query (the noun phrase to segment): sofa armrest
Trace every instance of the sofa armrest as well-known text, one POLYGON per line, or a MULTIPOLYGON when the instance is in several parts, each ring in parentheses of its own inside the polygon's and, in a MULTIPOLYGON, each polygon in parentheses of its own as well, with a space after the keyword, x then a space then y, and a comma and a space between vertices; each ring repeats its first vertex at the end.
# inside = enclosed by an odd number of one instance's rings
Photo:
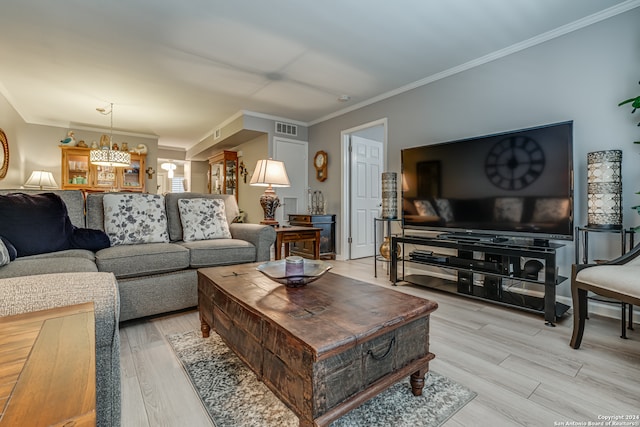
POLYGON ((231 234, 233 238, 243 240, 252 243, 256 248, 256 262, 266 261, 270 260, 270 251, 271 245, 276 241, 276 233, 273 227, 267 225, 243 223, 232 223, 229 227, 231 234))
POLYGON ((99 427, 120 425, 121 406, 120 353, 120 345, 118 324, 120 312, 118 286, 113 273, 93 272, 83 273, 62 273, 34 275, 0 279, 0 316, 8 316, 88 302, 94 302, 96 345, 96 371, 97 423, 99 427))

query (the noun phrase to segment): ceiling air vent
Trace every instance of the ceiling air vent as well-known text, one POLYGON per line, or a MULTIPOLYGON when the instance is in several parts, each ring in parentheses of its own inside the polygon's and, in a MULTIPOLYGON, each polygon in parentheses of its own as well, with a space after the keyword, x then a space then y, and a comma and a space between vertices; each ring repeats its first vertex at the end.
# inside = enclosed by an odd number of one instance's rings
POLYGON ((221 130, 218 128, 219 129, 215 129, 214 134, 214 140, 217 139, 219 139, 221 135, 221 130))
POLYGON ((281 122, 276 122, 275 125, 275 132, 278 133, 293 136, 297 136, 297 132, 298 128, 297 125, 290 124, 281 122))

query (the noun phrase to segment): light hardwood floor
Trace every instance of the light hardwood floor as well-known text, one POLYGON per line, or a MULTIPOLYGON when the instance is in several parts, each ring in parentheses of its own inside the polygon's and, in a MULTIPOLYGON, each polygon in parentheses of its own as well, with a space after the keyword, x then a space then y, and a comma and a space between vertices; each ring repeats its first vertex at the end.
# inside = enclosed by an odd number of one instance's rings
MULTIPOLYGON (((607 416, 640 416, 640 330, 629 331, 629 340, 619 338, 619 320, 594 316, 588 321, 581 349, 575 350, 568 346, 572 329, 572 317, 567 315, 555 328, 546 326, 541 316, 444 293, 407 285, 392 287, 380 265, 377 280, 373 276, 373 258, 348 262, 332 261, 334 272, 436 301, 440 307, 431 315, 430 348, 437 358, 429 364, 432 370, 449 377, 475 391, 478 396, 446 422, 446 427, 471 426, 550 426, 571 425, 566 422, 596 422, 607 416)), ((208 426, 212 425, 195 392, 166 340, 165 335, 199 329, 198 311, 193 310, 163 316, 128 322, 121 325, 122 407, 122 426, 208 426)), ((640 420, 635 419, 632 425, 640 426, 640 420)))

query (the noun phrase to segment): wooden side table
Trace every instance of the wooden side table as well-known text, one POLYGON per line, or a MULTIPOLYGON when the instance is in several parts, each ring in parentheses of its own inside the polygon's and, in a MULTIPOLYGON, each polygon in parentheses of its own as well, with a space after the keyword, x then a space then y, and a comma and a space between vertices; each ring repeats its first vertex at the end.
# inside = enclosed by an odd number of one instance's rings
POLYGON ((66 425, 83 426, 95 426, 96 421, 95 326, 93 302, 5 317, 0 317, 0 364, 3 368, 0 372, 0 426, 10 426, 25 425, 25 419, 32 426, 66 425))
POLYGON ((290 226, 288 227, 275 227, 276 234, 275 251, 275 259, 278 260, 282 258, 282 247, 284 244, 284 251, 285 257, 289 256, 290 252, 289 244, 293 242, 312 241, 314 245, 313 259, 320 259, 320 236, 321 228, 296 226, 290 226))

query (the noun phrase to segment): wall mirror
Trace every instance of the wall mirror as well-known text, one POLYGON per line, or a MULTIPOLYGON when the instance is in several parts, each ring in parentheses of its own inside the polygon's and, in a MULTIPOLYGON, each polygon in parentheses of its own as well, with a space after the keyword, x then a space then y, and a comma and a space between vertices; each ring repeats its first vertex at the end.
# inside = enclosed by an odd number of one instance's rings
POLYGON ((6 135, 2 129, 0 129, 0 146, 1 144, 0 151, 0 179, 5 177, 7 173, 9 162, 9 150, 8 141, 6 135))

